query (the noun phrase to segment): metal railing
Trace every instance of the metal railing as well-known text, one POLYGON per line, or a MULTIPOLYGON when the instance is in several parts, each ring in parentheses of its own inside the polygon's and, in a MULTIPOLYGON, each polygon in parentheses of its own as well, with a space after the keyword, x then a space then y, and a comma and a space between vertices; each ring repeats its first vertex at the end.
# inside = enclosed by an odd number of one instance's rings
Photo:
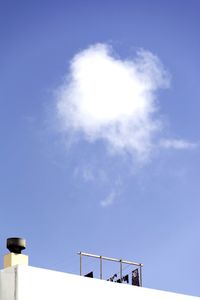
POLYGON ((103 260, 105 260, 119 263, 120 265, 120 280, 122 281, 123 276, 122 271, 123 273, 123 264, 133 265, 138 267, 139 269, 139 278, 140 286, 142 286, 142 269, 143 265, 142 263, 132 262, 134 261, 129 261, 121 259, 112 258, 104 256, 98 255, 83 252, 79 252, 77 253, 80 257, 80 276, 84 275, 82 274, 82 257, 84 256, 94 258, 96 258, 100 260, 100 279, 103 279, 103 260))

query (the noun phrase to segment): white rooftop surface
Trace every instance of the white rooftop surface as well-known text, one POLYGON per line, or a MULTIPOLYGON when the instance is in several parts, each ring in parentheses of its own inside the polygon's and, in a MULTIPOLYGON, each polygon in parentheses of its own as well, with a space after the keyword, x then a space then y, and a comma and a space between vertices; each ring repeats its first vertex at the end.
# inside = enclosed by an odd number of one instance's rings
POLYGON ((88 278, 76 275, 32 267, 31 266, 17 265, 19 266, 10 267, 0 271, 0 300, 66 300, 85 299, 89 300, 100 299, 112 299, 116 300, 121 299, 130 300, 134 299, 139 300, 200 300, 199 297, 188 296, 174 293, 150 289, 124 284, 115 283, 97 279, 88 278))

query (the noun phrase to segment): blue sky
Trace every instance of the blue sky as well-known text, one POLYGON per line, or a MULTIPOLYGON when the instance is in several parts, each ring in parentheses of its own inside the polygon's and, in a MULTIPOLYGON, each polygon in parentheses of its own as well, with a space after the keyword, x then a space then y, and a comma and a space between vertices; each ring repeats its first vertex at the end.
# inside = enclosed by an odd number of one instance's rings
MULTIPOLYGON (((199 148, 199 80, 200 76, 199 59, 200 48, 199 33, 199 1, 161 1, 156 0, 128 1, 10 1, 1 1, 0 13, 0 135, 1 139, 0 164, 1 237, 0 242, 1 258, 5 252, 5 239, 11 236, 21 236, 27 239, 31 265, 75 273, 79 273, 79 262, 76 253, 82 251, 137 261, 144 263, 144 286, 194 295, 200 295, 199 280, 200 273, 198 229, 200 225, 199 212, 199 167, 200 163, 199 148), (139 91, 137 96, 131 88, 133 84, 139 91), (85 77, 90 84, 85 86, 85 77)), ((86 268, 90 268, 89 262, 85 262, 86 268)))

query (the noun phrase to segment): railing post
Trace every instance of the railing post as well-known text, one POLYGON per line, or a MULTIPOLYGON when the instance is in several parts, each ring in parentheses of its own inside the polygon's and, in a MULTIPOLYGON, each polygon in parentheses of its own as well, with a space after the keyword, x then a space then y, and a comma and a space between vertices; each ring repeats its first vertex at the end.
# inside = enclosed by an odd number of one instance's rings
POLYGON ((80 251, 80 276, 82 276, 82 253, 80 251))
POLYGON ((100 279, 102 279, 103 278, 102 273, 102 256, 100 256, 100 279))
POLYGON ((140 285, 142 288, 142 265, 140 263, 140 285))
POLYGON ((122 259, 120 259, 120 279, 122 283, 122 259))

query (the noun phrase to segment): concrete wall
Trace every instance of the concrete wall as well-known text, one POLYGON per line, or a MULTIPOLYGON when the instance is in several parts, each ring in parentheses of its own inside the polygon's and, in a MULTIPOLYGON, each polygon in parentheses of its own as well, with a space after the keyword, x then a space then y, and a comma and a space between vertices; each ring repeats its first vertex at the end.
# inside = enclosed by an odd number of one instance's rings
POLYGON ((17 276, 15 267, 10 267, 3 270, 0 270, 0 300, 15 300, 16 288, 16 276, 17 276))
MULTIPOLYGON (((119 284, 101 280, 88 278, 70 274, 47 270, 26 266, 19 265, 17 268, 17 276, 15 280, 17 287, 17 297, 16 299, 7 294, 6 289, 13 288, 13 277, 7 277, 7 280, 11 283, 5 283, 6 279, 6 271, 2 273, 5 278, 3 279, 4 283, 3 291, 1 294, 0 300, 68 300, 66 299, 75 300, 83 299, 87 300, 106 299, 117 300, 121 299, 128 300, 196 300, 200 300, 200 298, 172 293, 143 288, 124 284, 119 284)), ((14 271, 10 273, 14 274, 14 271)))

